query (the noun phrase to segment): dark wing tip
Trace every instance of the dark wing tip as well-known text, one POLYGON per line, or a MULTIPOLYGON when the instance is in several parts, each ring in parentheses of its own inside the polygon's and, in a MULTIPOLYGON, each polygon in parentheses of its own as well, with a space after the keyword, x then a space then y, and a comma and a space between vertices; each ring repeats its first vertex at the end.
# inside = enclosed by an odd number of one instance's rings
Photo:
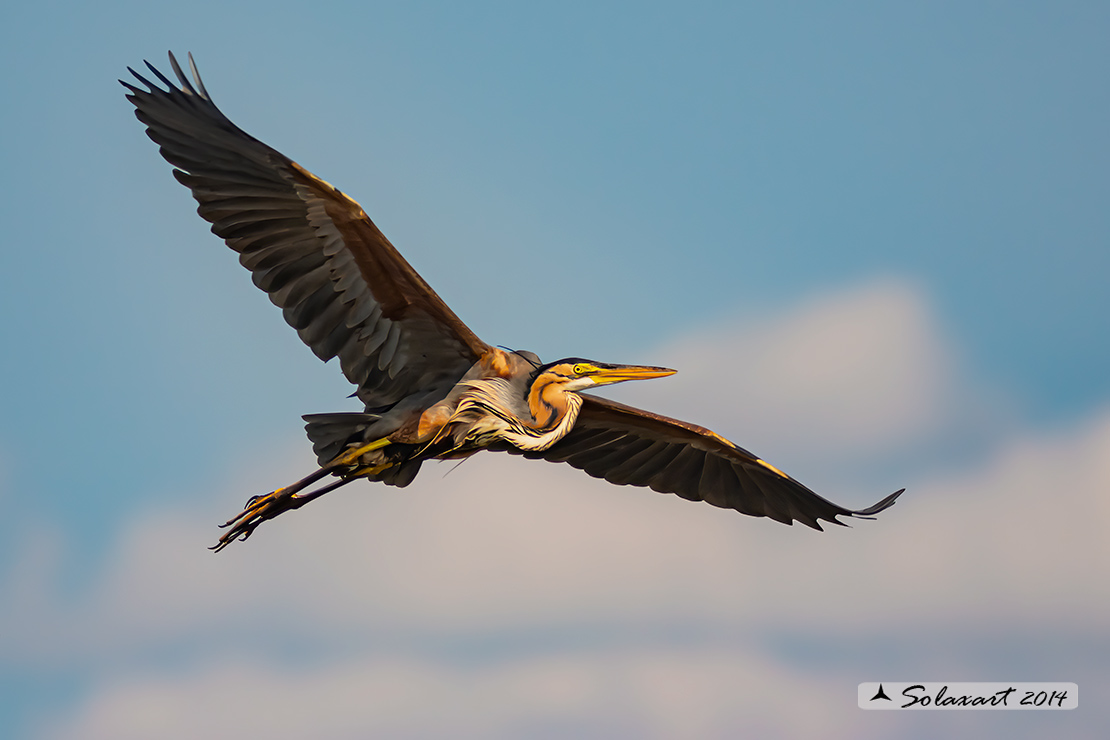
POLYGON ((200 96, 208 100, 212 100, 206 89, 193 58, 192 52, 188 52, 187 54, 190 70, 192 74, 199 92, 200 96))
POLYGON ((903 488, 886 497, 877 503, 867 508, 851 512, 851 516, 858 518, 874 518, 875 515, 891 507, 904 492, 903 488))
MULTIPOLYGON (((179 81, 179 85, 173 82, 148 61, 144 60, 144 63, 169 91, 179 90, 187 94, 193 95, 211 102, 211 98, 203 83, 191 53, 187 54, 192 80, 191 82, 171 50, 168 55, 171 66, 179 81)), ((163 91, 159 87, 129 66, 128 71, 138 80, 149 88, 150 92, 163 91)), ((124 80, 118 81, 134 93, 143 93, 124 80)))
POLYGON ((168 51, 168 55, 171 66, 178 79, 183 90, 191 94, 198 94, 183 71, 172 51, 168 51))
POLYGON ((144 63, 147 67, 161 82, 167 89, 172 90, 177 89, 173 82, 169 79, 149 61, 144 60, 144 63))

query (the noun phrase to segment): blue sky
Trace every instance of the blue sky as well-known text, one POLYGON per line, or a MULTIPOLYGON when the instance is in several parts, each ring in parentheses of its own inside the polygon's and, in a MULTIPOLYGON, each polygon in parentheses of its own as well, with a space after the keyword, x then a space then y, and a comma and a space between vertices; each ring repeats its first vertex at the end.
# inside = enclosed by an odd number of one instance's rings
MULTIPOLYGON (((314 592, 320 621, 351 640, 344 604, 395 646, 388 659, 413 669, 411 686, 474 707, 569 660, 568 675, 641 676, 664 664, 693 681, 748 676, 705 656, 719 653, 761 665, 829 711, 847 736, 879 732, 830 698, 885 669, 924 679, 1075 680, 1110 650, 1105 631, 1107 550, 1042 510, 1060 506, 1082 520, 1105 508, 1110 334, 1110 144, 1110 12, 1103 3, 827 3, 703 4, 196 3, 25 4, 10 10, 0 33, 0 57, 10 73, 0 83, 6 268, 0 272, 3 393, 0 400, 0 588, 9 607, 0 614, 0 735, 67 738, 83 727, 121 738, 127 718, 112 709, 159 686, 158 707, 203 700, 245 682, 282 688, 302 669, 319 687, 374 684, 381 646, 361 646, 357 662, 298 622, 253 637, 228 656, 225 643, 266 608, 295 601, 256 558, 304 568, 281 550, 327 534, 326 518, 435 554, 442 505, 464 519, 496 503, 537 526, 536 541, 581 540, 594 560, 547 571, 550 554, 515 543, 573 608, 548 621, 497 590, 532 593, 480 552, 460 579, 478 589, 475 602, 410 599, 388 587, 389 577, 429 575, 408 558, 372 550, 328 551, 311 562, 353 577, 314 592), (134 118, 116 80, 147 59, 165 69, 165 50, 192 51, 215 101, 237 124, 352 195, 462 318, 485 340, 559 357, 670 364, 679 376, 621 391, 621 397, 708 425, 846 503, 862 505, 904 484, 912 491, 887 517, 820 544, 778 526, 635 491, 610 492, 552 467, 491 460, 474 466, 505 485, 485 483, 473 470, 425 473, 409 500, 392 491, 336 499, 215 559, 202 550, 245 497, 283 484, 310 463, 299 414, 353 408, 338 370, 313 359, 206 226, 134 118), (803 556, 866 570, 865 542, 885 553, 908 542, 981 558, 999 597, 964 610, 974 588, 938 564, 921 603, 906 591, 902 617, 920 611, 917 642, 888 637, 897 659, 864 649, 872 621, 849 607, 878 597, 867 590, 810 604, 736 565, 767 601, 835 614, 834 628, 802 622, 780 630, 783 614, 768 606, 746 612, 739 596, 716 605, 760 638, 738 647, 708 610, 659 608, 675 590, 692 603, 713 604, 714 581, 688 588, 668 569, 759 556, 807 570, 803 556), (676 541, 722 548, 682 566, 618 558, 582 519, 620 526, 631 554, 651 549, 625 530, 643 508, 681 528, 676 541), (161 628, 173 598, 143 600, 157 580, 127 564, 145 558, 182 578, 181 615, 241 571, 274 587, 248 589, 227 622, 184 616, 161 628), (1008 546, 1046 553, 1040 562, 1075 568, 1075 579, 1035 588, 985 552, 1008 546), (1015 614, 1013 631, 947 665, 927 657, 961 624, 971 632, 1015 614), (504 491, 572 489, 577 520, 539 500, 506 504, 504 491), (1020 659, 1048 597, 1064 606, 1042 622, 1072 635, 1020 659), (606 584, 582 577, 581 568, 625 574, 629 601, 608 603, 606 584), (366 612, 360 577, 405 606, 366 612), (137 644, 118 642, 115 604, 130 604, 137 644), (469 508, 444 495, 468 491, 494 498, 469 508), (863 658, 815 649, 844 638, 863 658), (451 694, 461 675, 490 694, 451 694), (995 518, 1017 506, 1015 515, 1013 543, 995 518), (423 624, 424 606, 458 618, 423 624), (733 386, 726 401, 707 392, 716 383, 733 386), (50 650, 45 629, 70 650, 50 650), (737 537, 760 548, 732 551, 737 537)), ((637 733, 653 700, 552 717, 459 712, 454 724, 491 737, 511 726, 637 733)), ((385 730, 351 709, 350 726, 436 737, 443 728, 399 713, 385 730)), ((1036 730, 1094 731, 1095 709, 1037 721, 1036 730)), ((706 699, 706 737, 750 726, 706 699)), ((1013 737, 1011 720, 974 720, 977 731, 1013 737)), ((791 708, 758 719, 789 737, 791 708)), ((678 709, 657 726, 688 727, 678 709)), ((941 724, 898 726, 927 736, 941 724)))

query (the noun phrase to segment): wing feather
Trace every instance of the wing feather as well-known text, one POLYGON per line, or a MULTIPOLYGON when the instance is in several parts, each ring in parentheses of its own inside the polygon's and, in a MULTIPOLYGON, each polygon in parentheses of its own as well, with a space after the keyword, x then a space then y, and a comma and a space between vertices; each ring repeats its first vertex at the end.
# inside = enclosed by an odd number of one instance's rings
POLYGON ((489 348, 449 308, 389 242, 356 202, 275 150, 240 130, 215 107, 189 56, 193 80, 189 80, 172 54, 170 60, 178 84, 147 63, 157 83, 128 68, 144 89, 123 81, 137 116, 174 170, 175 178, 192 191, 199 213, 239 256, 255 282, 283 312, 285 318, 315 354, 325 361, 338 356, 341 369, 368 407, 385 408, 413 393, 445 393, 489 348))
POLYGON ((736 510, 747 515, 771 518, 789 525, 795 520, 816 529, 821 529, 820 520, 843 525, 836 517, 870 517, 891 506, 903 491, 898 491, 867 509, 850 510, 826 500, 802 484, 708 429, 605 399, 583 394, 584 402, 573 430, 546 451, 534 452, 507 450, 530 458, 567 463, 591 475, 619 485, 632 485, 736 510))

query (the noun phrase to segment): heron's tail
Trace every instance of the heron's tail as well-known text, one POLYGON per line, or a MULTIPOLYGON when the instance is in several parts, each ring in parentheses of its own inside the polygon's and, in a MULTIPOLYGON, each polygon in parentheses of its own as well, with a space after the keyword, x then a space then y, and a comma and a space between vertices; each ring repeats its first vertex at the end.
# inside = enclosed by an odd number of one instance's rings
MULTIPOLYGON (((372 427, 381 417, 376 414, 361 412, 338 412, 304 415, 307 434, 313 444, 313 449, 322 468, 333 468, 337 458, 369 443, 376 446, 372 427)), ((343 473, 344 477, 362 477, 399 487, 407 486, 415 477, 419 470, 422 460, 415 445, 393 444, 386 449, 386 464, 358 470, 349 470, 343 473)))
POLYGON ((319 465, 324 466, 333 460, 352 442, 366 440, 366 430, 381 418, 379 415, 361 412, 337 412, 306 415, 302 417, 306 422, 306 432, 313 445, 313 451, 317 455, 319 465))

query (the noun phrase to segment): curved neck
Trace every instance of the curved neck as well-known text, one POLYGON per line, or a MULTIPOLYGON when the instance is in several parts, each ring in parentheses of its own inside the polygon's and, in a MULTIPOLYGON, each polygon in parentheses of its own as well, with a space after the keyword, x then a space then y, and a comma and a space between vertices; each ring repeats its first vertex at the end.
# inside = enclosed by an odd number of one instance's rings
POLYGON ((581 405, 581 400, 576 394, 564 390, 561 384, 554 382, 554 379, 541 376, 534 381, 527 397, 528 408, 534 421, 533 427, 542 430, 547 430, 559 425, 573 405, 576 417, 577 407, 581 405), (578 400, 576 405, 571 398, 578 400))
POLYGON ((526 398, 533 423, 528 425, 533 431, 526 433, 506 432, 506 438, 519 448, 529 450, 544 450, 557 442, 573 428, 583 401, 577 393, 565 390, 562 385, 553 379, 541 377, 534 382, 526 398))

